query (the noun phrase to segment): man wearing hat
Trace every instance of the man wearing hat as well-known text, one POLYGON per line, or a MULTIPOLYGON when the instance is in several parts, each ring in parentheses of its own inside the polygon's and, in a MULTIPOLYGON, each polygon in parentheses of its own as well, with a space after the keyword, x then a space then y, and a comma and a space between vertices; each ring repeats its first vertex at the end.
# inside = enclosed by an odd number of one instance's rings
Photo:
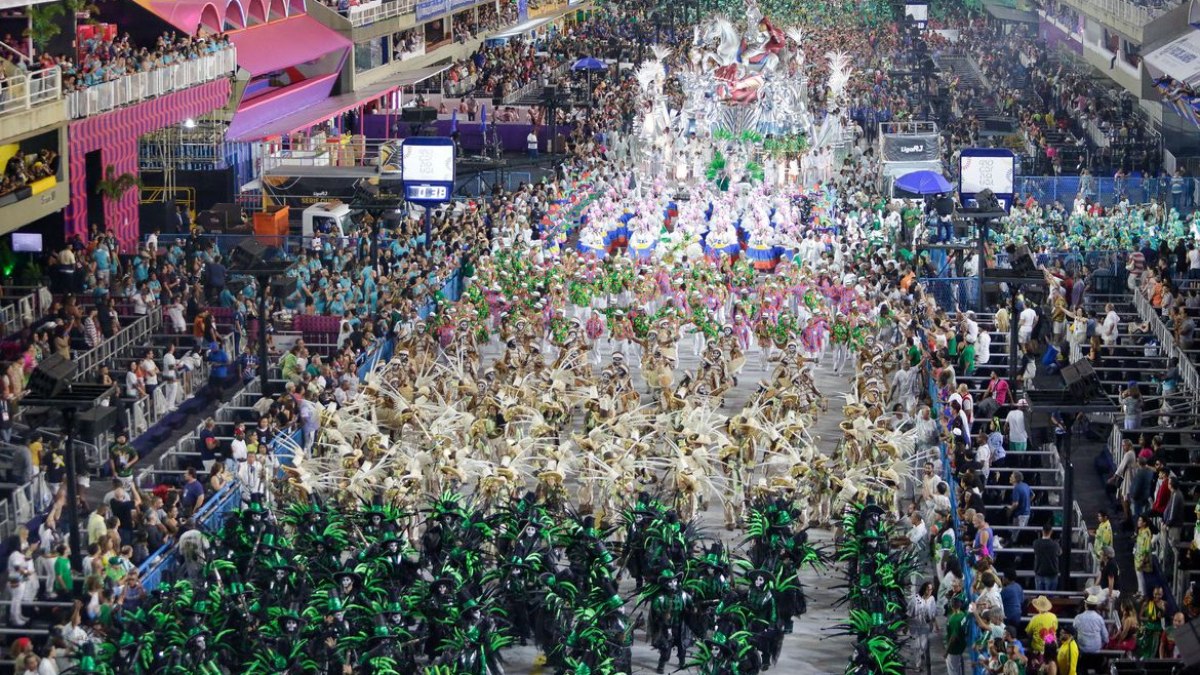
POLYGON ((1039 595, 1030 603, 1032 608, 1036 613, 1030 620, 1025 629, 1026 634, 1030 637, 1030 651, 1032 652, 1034 661, 1040 661, 1045 651, 1046 638, 1053 641, 1058 628, 1058 618, 1052 611, 1052 602, 1044 595, 1039 595))
POLYGON ((1089 594, 1085 601, 1085 610, 1074 618, 1073 626, 1077 635, 1077 643, 1080 654, 1080 670, 1084 672, 1096 671, 1101 664, 1101 660, 1098 653, 1108 641, 1109 637, 1107 627, 1104 619, 1097 610, 1103 604, 1099 595, 1089 594))

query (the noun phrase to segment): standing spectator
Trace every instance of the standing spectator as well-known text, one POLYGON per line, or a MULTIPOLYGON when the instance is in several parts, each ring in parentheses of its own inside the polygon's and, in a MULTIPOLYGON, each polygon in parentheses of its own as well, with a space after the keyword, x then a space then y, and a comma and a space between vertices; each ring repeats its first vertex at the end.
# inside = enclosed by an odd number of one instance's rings
POLYGON ((922 668, 929 657, 929 638, 936 626, 937 609, 934 594, 934 585, 930 580, 922 583, 919 592, 909 600, 908 617, 909 635, 914 638, 917 655, 918 670, 922 668))
POLYGON ((1028 441, 1028 435, 1025 412, 1028 407, 1026 399, 1020 399, 1015 409, 1009 411, 1005 419, 1005 430, 1008 435, 1008 452, 1022 452, 1026 450, 1028 441))
POLYGON ((158 386, 159 382, 160 369, 155 361, 155 353, 153 349, 148 349, 140 364, 140 368, 142 373, 147 394, 152 396, 158 386))
POLYGON ((1032 664, 1041 662, 1046 651, 1046 640, 1048 636, 1053 643, 1058 627, 1058 618, 1052 611, 1052 602, 1044 595, 1039 595, 1030 604, 1036 613, 1030 620, 1025 629, 1026 634, 1030 637, 1031 666, 1033 672, 1037 672, 1032 664))
MULTIPOLYGON (((182 513, 185 517, 191 517, 203 506, 205 498, 205 492, 202 484, 197 478, 195 468, 188 468, 185 474, 185 482, 181 499, 182 513)), ((210 469, 213 464, 209 464, 210 469)))
POLYGON ((238 469, 238 465, 247 461, 248 453, 247 443, 245 439, 245 431, 244 424, 238 423, 235 427, 233 434, 233 438, 230 445, 230 455, 227 467, 231 473, 236 473, 238 469))
POLYGON ((212 463, 216 461, 216 456, 219 444, 215 431, 216 427, 215 419, 209 418, 205 420, 204 426, 199 435, 201 460, 203 469, 206 473, 211 469, 212 463))
POLYGON ((1015 471, 1010 475, 1011 491, 1011 500, 1007 509, 1015 525, 1022 528, 1027 526, 1031 512, 1032 498, 1032 489, 1023 479, 1023 474, 1019 471, 1015 471))
POLYGON ((164 396, 168 410, 172 411, 176 409, 179 404, 180 390, 178 382, 178 360, 175 355, 176 347, 175 342, 170 342, 167 347, 163 357, 162 378, 164 390, 164 396))
POLYGON ((1110 546, 1102 549, 1099 564, 1100 573, 1099 586, 1107 592, 1106 598, 1113 598, 1118 588, 1119 576, 1119 568, 1115 559, 1115 550, 1110 546))
POLYGON ((1061 554, 1061 548, 1059 544, 1053 537, 1053 528, 1051 523, 1043 524, 1041 537, 1033 543, 1035 582, 1035 590, 1040 591, 1057 591, 1060 571, 1059 566, 1061 554))
POLYGON ((1148 456, 1138 456, 1137 466, 1129 492, 1129 498, 1133 517, 1138 518, 1149 509, 1155 486, 1156 474, 1150 467, 1148 463, 1148 456))
POLYGON ((1010 569, 1002 573, 1004 584, 1001 590, 1001 600, 1005 615, 1005 624, 1013 630, 1017 630, 1021 622, 1024 605, 1024 591, 1017 579, 1015 571, 1010 569))
POLYGON ((1137 573, 1139 594, 1146 595, 1148 577, 1154 573, 1153 548, 1154 538, 1149 519, 1145 514, 1137 516, 1134 549, 1134 562, 1137 573))
POLYGON ((532 129, 526 137, 528 157, 531 159, 536 159, 538 155, 538 138, 536 133, 536 129, 532 129))
POLYGON ((1077 634, 1077 640, 1080 653, 1080 661, 1081 669, 1086 672, 1097 672, 1102 663, 1098 653, 1109 640, 1108 630, 1105 620, 1097 611, 1102 603, 1100 597, 1095 595, 1088 595, 1085 601, 1085 611, 1075 617, 1073 624, 1077 634))
POLYGON ((108 507, 104 504, 100 504, 92 511, 87 520, 86 528, 87 542, 89 546, 98 544, 105 534, 107 529, 106 524, 108 513, 108 507))
POLYGON ((121 545, 126 546, 132 544, 134 523, 134 514, 140 507, 140 495, 136 489, 132 491, 132 495, 122 486, 116 489, 112 499, 109 503, 109 508, 115 518, 119 521, 118 529, 121 545))
POLYGON ((967 653, 968 641, 968 630, 970 618, 964 610, 962 598, 952 597, 950 602, 944 637, 944 643, 947 654, 945 659, 948 675, 963 675, 968 671, 969 657, 967 653))
POLYGON ((1126 389, 1121 392, 1119 397, 1122 405, 1123 415, 1123 428, 1128 431, 1136 429, 1140 426, 1143 403, 1139 387, 1136 381, 1129 381, 1126 389))
POLYGON ((127 433, 119 432, 115 443, 110 450, 110 469, 113 475, 126 489, 133 490, 133 467, 139 458, 137 450, 128 443, 127 433))
POLYGON ((1058 648, 1057 661, 1058 667, 1057 671, 1058 675, 1078 675, 1078 668, 1080 656, 1080 649, 1078 643, 1074 640, 1076 631, 1074 625, 1060 627, 1058 634, 1058 648))

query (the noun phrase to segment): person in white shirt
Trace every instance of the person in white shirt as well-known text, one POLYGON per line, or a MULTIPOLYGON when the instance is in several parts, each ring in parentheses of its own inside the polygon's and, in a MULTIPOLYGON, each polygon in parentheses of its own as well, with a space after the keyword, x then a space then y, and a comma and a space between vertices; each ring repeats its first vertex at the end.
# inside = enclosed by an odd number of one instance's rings
POLYGON ((141 362, 141 368, 144 384, 148 394, 152 395, 159 383, 159 377, 160 371, 155 361, 155 353, 152 349, 147 351, 145 356, 141 362))
POLYGON ((1115 344, 1119 331, 1120 317, 1116 312, 1113 304, 1110 303, 1105 306, 1106 313, 1100 331, 1100 335, 1105 345, 1111 345, 1115 344))
POLYGON ((980 434, 976 439, 975 459, 981 466, 980 472, 986 485, 990 470, 990 464, 992 460, 992 454, 990 446, 985 435, 980 434))
POLYGON ((177 408, 179 392, 177 362, 175 354, 176 345, 170 342, 164 354, 161 375, 164 397, 168 411, 177 408))
POLYGON ((1038 320, 1037 312, 1028 304, 1020 313, 1018 319, 1018 342, 1022 344, 1029 342, 1038 320))
POLYGON ((1017 408, 1010 410, 1005 419, 1004 424, 1008 439, 1008 452, 1021 452, 1027 449, 1028 434, 1025 422, 1025 410, 1029 407, 1026 399, 1020 399, 1017 404, 1017 408))
POLYGON ((126 390, 126 398, 140 399, 144 394, 144 388, 142 379, 138 371, 139 367, 138 363, 133 363, 127 372, 125 380, 126 390))
POLYGON ((182 301, 177 298, 167 307, 167 315, 171 322, 173 332, 178 333, 187 333, 187 325, 184 317, 185 307, 182 301))
POLYGON ((136 316, 145 316, 148 312, 148 305, 144 296, 140 291, 132 296, 133 312, 136 316))
POLYGON ((238 465, 247 461, 248 453, 248 449, 245 437, 245 432, 244 425, 239 423, 234 429, 233 436, 230 447, 230 457, 227 463, 227 467, 230 473, 236 473, 238 469, 238 465))
POLYGON ((272 472, 272 468, 265 452, 248 455, 246 461, 239 464, 236 474, 239 483, 242 500, 248 504, 251 500, 253 494, 267 494, 267 486, 272 472))
POLYGON ((975 319, 975 314, 972 310, 965 313, 964 324, 965 339, 968 344, 977 344, 980 331, 978 322, 975 319))

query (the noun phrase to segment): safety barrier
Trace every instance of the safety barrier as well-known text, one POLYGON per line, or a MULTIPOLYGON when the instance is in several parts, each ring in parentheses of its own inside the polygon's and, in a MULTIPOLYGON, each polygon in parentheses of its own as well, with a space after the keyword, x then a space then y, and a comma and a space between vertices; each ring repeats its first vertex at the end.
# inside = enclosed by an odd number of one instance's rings
MULTIPOLYGON (((220 526, 226 514, 240 505, 241 498, 239 482, 235 479, 224 485, 206 501, 193 517, 197 528, 202 532, 215 532, 220 526)), ((164 545, 139 566, 139 577, 146 592, 153 592, 163 580, 165 574, 173 570, 179 561, 180 550, 172 543, 164 545)))
MULTIPOLYGON (((179 376, 177 380, 178 390, 175 401, 168 401, 167 396, 169 389, 167 383, 161 382, 152 393, 138 399, 131 404, 126 412, 126 427, 131 437, 136 437, 154 425, 181 403, 194 395, 196 391, 207 384, 211 369, 211 364, 205 360, 197 371, 189 372, 187 377, 179 376)), ((228 334, 222 339, 227 342, 231 340, 233 334, 228 334)))
POLYGON ((963 311, 971 310, 979 312, 979 277, 923 277, 920 281, 926 292, 934 297, 939 306, 947 311, 952 311, 957 307, 963 311))
POLYGON ((1193 178, 1131 177, 1121 179, 1072 176, 1022 176, 1016 178, 1014 185, 1018 199, 1031 195, 1040 203, 1059 202, 1069 207, 1081 192, 1088 199, 1110 206, 1120 201, 1121 197, 1128 197, 1130 204, 1142 204, 1154 199, 1165 199, 1167 204, 1183 213, 1191 213, 1200 201, 1200 179, 1193 178))
POLYGON ((387 2, 377 0, 349 7, 347 18, 354 27, 360 27, 415 12, 416 0, 398 0, 387 2))
POLYGON ((235 48, 230 45, 216 51, 194 59, 178 62, 152 70, 129 74, 114 80, 70 92, 67 96, 68 114, 71 120, 86 117, 206 82, 229 76, 237 69, 235 48))
MULTIPOLYGON (((955 552, 963 573, 963 587, 967 605, 975 601, 972 592, 974 577, 974 569, 970 562, 961 535, 962 530, 958 507, 956 490, 950 488, 949 493, 951 519, 955 534, 954 540, 955 552)), ((931 403, 932 417, 944 428, 943 409, 938 390, 929 365, 925 364, 924 371, 931 403)), ((958 483, 954 476, 949 453, 945 443, 939 440, 938 447, 941 462, 942 478, 948 486, 954 486, 958 483)), ((979 627, 973 619, 968 622, 968 644, 972 645, 970 654, 972 663, 978 663, 978 654, 973 648, 979 637, 979 627)), ((977 666, 975 672, 980 671, 977 666)))
POLYGON ((0 296, 0 325, 5 336, 16 334, 25 327, 32 324, 48 310, 53 301, 53 297, 48 288, 41 286, 35 287, 9 287, 4 289, 5 295, 0 296), (15 291, 18 292, 29 291, 19 295, 7 295, 15 291))
POLYGON ((163 325, 163 310, 156 310, 136 319, 120 329, 117 333, 94 348, 80 354, 74 359, 77 367, 76 377, 80 379, 85 378, 95 369, 132 345, 143 344, 163 325))
POLYGON ((1178 347, 1171 331, 1162 320, 1159 314, 1139 288, 1133 292, 1133 302, 1141 321, 1147 324, 1158 339, 1163 351, 1177 359, 1179 369, 1183 385, 1192 391, 1200 391, 1200 375, 1191 361, 1178 347))
POLYGON ((62 96, 61 81, 61 72, 58 66, 21 74, 15 74, 4 78, 4 87, 0 89, 0 115, 27 110, 40 105, 60 100, 62 96))

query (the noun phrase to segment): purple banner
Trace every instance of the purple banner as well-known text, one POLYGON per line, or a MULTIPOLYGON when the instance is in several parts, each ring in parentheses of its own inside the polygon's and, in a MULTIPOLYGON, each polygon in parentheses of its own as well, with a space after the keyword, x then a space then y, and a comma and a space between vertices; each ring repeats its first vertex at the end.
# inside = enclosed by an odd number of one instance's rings
MULTIPOLYGON (((363 121, 363 134, 370 139, 393 138, 405 138, 411 135, 411 125, 401 122, 398 115, 367 114, 363 121), (388 128, 390 122, 391 134, 388 128)), ((506 151, 521 152, 526 150, 526 138, 531 128, 531 124, 503 123, 495 126, 502 148, 506 151)), ((484 135, 479 124, 459 120, 459 144, 462 154, 479 154, 484 146, 484 135)), ((439 136, 450 136, 451 119, 437 120, 433 125, 439 136)), ((549 127, 543 124, 538 131, 541 147, 545 149, 549 133, 549 127)), ((561 136, 568 136, 573 130, 573 125, 558 124, 555 132, 561 136)))
POLYGON ((1080 40, 1068 34, 1057 25, 1042 17, 1039 22, 1039 34, 1046 42, 1048 46, 1052 51, 1061 46, 1079 55, 1083 55, 1083 45, 1080 40))

